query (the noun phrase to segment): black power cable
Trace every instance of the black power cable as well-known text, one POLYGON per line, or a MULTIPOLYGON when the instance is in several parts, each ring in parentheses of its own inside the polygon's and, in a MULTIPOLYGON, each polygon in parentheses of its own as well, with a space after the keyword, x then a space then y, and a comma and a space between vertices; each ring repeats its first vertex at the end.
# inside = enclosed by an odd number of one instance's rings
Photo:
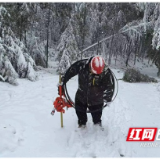
MULTIPOLYGON (((114 97, 111 102, 113 102, 117 96, 118 92, 118 80, 113 72, 110 70, 114 78, 114 79, 117 83, 117 91, 114 97)), ((113 84, 115 85, 115 83, 113 84)), ((113 87, 115 88, 115 86, 113 87)), ((113 90, 115 91, 115 89, 113 90)))
MULTIPOLYGON (((75 104, 70 97, 68 93, 67 87, 66 84, 67 83, 63 84, 64 91, 65 97, 68 103, 74 108, 75 108, 75 104)), ((113 96, 115 92, 115 82, 117 82, 117 91, 114 97, 114 99, 113 97, 111 101, 112 103, 115 99, 118 93, 118 81, 114 73, 110 70, 114 79, 113 86, 114 84, 114 89, 113 96)), ((100 109, 95 110, 93 111, 87 110, 86 113, 91 113, 96 112, 100 110, 102 110, 109 105, 106 104, 108 103, 104 101, 104 104, 102 108, 100 109)), ((64 78, 65 80, 65 76, 64 74, 64 78)))

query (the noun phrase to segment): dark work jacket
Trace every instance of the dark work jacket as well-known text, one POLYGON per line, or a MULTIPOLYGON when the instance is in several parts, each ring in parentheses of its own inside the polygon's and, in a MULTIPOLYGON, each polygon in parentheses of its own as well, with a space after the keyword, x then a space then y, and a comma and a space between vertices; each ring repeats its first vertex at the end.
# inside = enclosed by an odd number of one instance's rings
POLYGON ((77 101, 77 100, 83 103, 83 104, 87 104, 89 106, 97 105, 99 104, 103 104, 104 99, 105 100, 109 102, 111 101, 113 95, 114 89, 114 79, 112 74, 109 68, 106 65, 104 71, 100 74, 99 75, 91 73, 90 70, 89 64, 92 58, 88 60, 86 59, 78 61, 71 65, 71 66, 66 72, 64 78, 64 83, 67 83, 68 80, 74 76, 78 74, 78 89, 75 97, 75 101, 77 101))

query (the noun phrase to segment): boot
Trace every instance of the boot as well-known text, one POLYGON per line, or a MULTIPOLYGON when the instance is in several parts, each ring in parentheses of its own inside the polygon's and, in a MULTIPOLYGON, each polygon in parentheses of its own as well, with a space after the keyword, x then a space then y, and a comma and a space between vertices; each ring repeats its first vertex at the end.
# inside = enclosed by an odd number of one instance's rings
POLYGON ((80 124, 79 124, 78 128, 86 128, 86 125, 80 124))
POLYGON ((94 123, 94 125, 102 127, 102 123, 100 122, 96 123, 94 123))
POLYGON ((97 127, 101 129, 100 130, 104 131, 104 128, 102 127, 102 123, 100 122, 96 123, 93 124, 96 126, 97 129, 97 127))
POLYGON ((78 121, 78 128, 85 128, 86 126, 86 122, 79 120, 78 121))

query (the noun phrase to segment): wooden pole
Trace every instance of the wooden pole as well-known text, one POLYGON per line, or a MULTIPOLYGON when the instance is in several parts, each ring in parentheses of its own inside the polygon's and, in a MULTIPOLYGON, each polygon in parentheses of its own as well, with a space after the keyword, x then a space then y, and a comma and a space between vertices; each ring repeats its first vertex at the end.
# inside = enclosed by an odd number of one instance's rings
MULTIPOLYGON (((60 115, 61 123, 61 128, 63 128, 63 113, 61 111, 60 115)), ((61 78, 61 74, 59 74, 59 84, 60 86, 62 81, 61 78)), ((62 88, 60 88, 60 97, 62 97, 62 88)))

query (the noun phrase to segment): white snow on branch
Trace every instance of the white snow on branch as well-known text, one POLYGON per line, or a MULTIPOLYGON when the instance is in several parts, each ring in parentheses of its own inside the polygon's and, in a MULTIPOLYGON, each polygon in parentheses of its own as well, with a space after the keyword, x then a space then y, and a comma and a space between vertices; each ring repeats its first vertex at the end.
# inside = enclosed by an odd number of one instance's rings
POLYGON ((152 22, 143 23, 145 22, 141 23, 137 25, 133 26, 128 26, 130 27, 124 30, 124 26, 122 29, 120 29, 118 33, 111 35, 105 38, 100 41, 93 44, 86 48, 82 51, 79 53, 82 53, 97 45, 100 43, 101 43, 110 39, 115 36, 119 34, 124 33, 128 31, 132 30, 138 33, 141 33, 139 32, 135 29, 141 27, 145 25, 150 25, 152 22))
POLYGON ((0 74, 0 79, 5 82, 5 80, 0 74))

